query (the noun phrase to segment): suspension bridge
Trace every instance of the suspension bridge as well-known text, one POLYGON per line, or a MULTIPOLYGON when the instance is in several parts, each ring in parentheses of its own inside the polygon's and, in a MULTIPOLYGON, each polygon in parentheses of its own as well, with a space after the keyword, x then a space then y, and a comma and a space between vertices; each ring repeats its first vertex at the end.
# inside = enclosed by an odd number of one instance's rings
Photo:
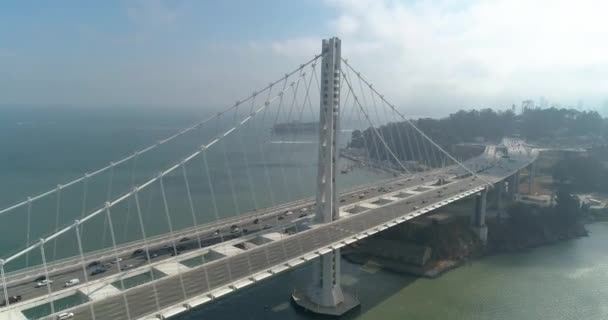
POLYGON ((532 174, 537 152, 514 140, 506 140, 498 146, 488 145, 481 154, 460 161, 434 141, 385 97, 341 55, 341 41, 337 38, 323 40, 321 53, 263 88, 206 119, 102 168, 0 210, 0 225, 21 230, 23 238, 11 242, 8 250, 0 255, 1 296, 0 319, 55 319, 60 316, 82 319, 165 319, 209 303, 231 293, 306 263, 313 263, 313 277, 309 287, 295 290, 291 299, 301 307, 320 314, 342 315, 360 304, 355 296, 342 290, 340 282, 340 248, 464 198, 475 197, 475 208, 471 214, 471 229, 485 242, 488 232, 485 222, 487 193, 497 191, 500 208, 503 197, 513 196, 519 184, 519 171, 528 168, 532 174), (308 135, 304 143, 271 143, 270 128, 280 122, 302 122, 306 117, 319 119, 316 153, 298 151, 312 141, 308 135), (135 178, 134 168, 158 151, 170 158, 147 175, 135 178), (359 179, 347 186, 336 182, 349 175, 339 168, 344 160, 357 170, 376 173, 377 178, 359 179), (339 133, 343 123, 357 123, 362 130, 348 138, 339 133), (313 166, 289 166, 277 159, 299 161, 306 156, 312 159, 313 166), (310 179, 313 194, 293 190, 301 187, 310 179), (232 154, 229 144, 236 144, 241 151, 232 154), (37 223, 43 217, 50 217, 54 223, 37 223), (350 161, 340 157, 341 150, 350 154, 350 161), (236 157, 240 159, 238 168, 233 165, 236 157))

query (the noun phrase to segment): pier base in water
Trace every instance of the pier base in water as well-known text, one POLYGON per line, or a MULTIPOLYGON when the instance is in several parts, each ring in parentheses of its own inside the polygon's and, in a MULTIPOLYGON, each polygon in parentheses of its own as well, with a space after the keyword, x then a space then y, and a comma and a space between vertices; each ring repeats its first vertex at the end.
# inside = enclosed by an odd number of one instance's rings
POLYGON ((311 300, 309 296, 305 292, 295 291, 292 295, 292 300, 296 305, 305 310, 311 312, 318 314, 330 316, 341 316, 354 309, 360 306, 359 300, 353 295, 343 292, 342 294, 344 298, 340 303, 335 306, 323 306, 316 303, 311 300))

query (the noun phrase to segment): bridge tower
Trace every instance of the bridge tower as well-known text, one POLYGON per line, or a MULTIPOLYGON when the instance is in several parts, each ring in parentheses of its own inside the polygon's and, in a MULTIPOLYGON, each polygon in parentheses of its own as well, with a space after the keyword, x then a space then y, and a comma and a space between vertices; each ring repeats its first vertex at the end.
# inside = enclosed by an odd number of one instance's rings
MULTIPOLYGON (((338 153, 338 141, 340 105, 340 84, 341 42, 338 37, 322 40, 322 55, 320 103, 320 120, 318 165, 315 222, 320 224, 329 223, 338 219, 339 211, 336 194, 336 172, 338 153)), ((295 292, 292 297, 295 303, 306 310, 321 314, 339 316, 358 306, 360 302, 354 297, 342 291, 340 283, 340 250, 337 249, 320 257, 313 266, 313 278, 310 286, 303 292, 295 292)))

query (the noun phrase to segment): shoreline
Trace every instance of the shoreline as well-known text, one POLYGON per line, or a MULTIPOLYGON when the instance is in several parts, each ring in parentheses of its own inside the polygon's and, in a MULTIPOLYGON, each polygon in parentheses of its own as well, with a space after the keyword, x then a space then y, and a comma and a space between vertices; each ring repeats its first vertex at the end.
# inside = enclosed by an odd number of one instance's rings
MULTIPOLYGON (((573 222, 559 222, 546 220, 543 225, 529 225, 523 226, 512 221, 488 221, 489 232, 488 243, 484 246, 468 228, 468 220, 461 217, 451 219, 451 221, 440 224, 435 223, 432 215, 425 220, 430 220, 431 224, 416 222, 407 224, 385 235, 376 235, 372 238, 359 244, 349 246, 343 250, 342 257, 349 262, 363 266, 371 265, 384 270, 404 275, 434 279, 449 271, 470 263, 474 260, 494 255, 522 252, 589 235, 582 221, 573 222), (392 254, 381 254, 377 247, 391 247, 392 254), (424 259, 421 252, 432 251, 428 258, 424 259)), ((549 219, 544 216, 539 216, 540 220, 549 219)))

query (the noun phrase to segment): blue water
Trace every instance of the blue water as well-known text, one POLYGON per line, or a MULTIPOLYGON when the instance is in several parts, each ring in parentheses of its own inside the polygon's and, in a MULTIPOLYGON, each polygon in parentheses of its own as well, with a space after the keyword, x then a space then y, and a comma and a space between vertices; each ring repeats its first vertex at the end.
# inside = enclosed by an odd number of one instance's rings
MULTIPOLYGON (((117 109, 91 110, 46 109, 35 111, 3 110, 0 122, 0 148, 2 155, 0 162, 0 207, 4 207, 82 176, 169 136, 207 116, 204 112, 186 112, 122 110, 117 109)), ((200 155, 187 164, 186 169, 197 224, 203 223, 249 211, 313 195, 316 172, 318 138, 316 134, 294 134, 272 137, 270 127, 282 119, 271 112, 262 114, 216 144, 205 153, 209 176, 204 168, 204 159, 200 155), (301 143, 271 143, 274 141, 296 141, 301 143), (216 215, 213 204, 215 200, 218 210, 216 215)), ((29 243, 49 234, 102 207, 105 202, 117 198, 188 156, 236 124, 235 119, 243 119, 249 113, 229 114, 221 118, 103 173, 67 188, 33 203, 31 207, 29 243)), ((174 230, 194 225, 183 172, 181 167, 163 178, 168 208, 174 230)), ((28 205, 0 216, 0 256, 4 257, 26 247, 28 205)), ((138 194, 148 237, 169 231, 160 185, 157 181, 138 194)), ((134 198, 130 197, 110 210, 118 243, 141 239, 134 198)), ((101 214, 84 224, 83 242, 86 252, 112 245, 106 216, 101 214)), ((74 231, 46 245, 47 260, 53 260, 76 254, 77 250, 74 231)), ((342 188, 372 181, 387 176, 369 171, 358 171, 341 177, 339 183, 342 188)), ((40 252, 36 251, 8 266, 9 270, 41 261, 40 252)), ((351 133, 344 133, 345 139, 351 133)))

